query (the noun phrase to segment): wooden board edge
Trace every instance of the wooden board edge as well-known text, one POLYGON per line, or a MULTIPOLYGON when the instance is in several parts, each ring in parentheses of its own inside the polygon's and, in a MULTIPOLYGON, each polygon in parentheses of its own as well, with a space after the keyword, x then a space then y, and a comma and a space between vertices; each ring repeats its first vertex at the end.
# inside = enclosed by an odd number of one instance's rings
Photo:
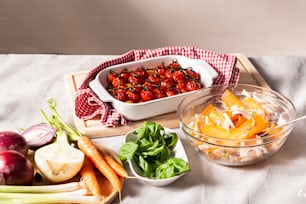
POLYGON ((234 54, 247 71, 253 76, 260 86, 267 88, 271 88, 267 82, 265 80, 259 73, 252 63, 249 60, 244 54, 240 53, 234 53, 234 54))

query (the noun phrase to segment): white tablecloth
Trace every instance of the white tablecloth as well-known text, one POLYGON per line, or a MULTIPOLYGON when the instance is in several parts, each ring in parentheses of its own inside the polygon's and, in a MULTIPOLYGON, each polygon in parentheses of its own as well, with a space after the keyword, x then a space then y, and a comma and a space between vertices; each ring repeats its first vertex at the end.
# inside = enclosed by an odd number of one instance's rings
MULTIPOLYGON (((166 187, 154 187, 143 184, 134 179, 126 179, 122 195, 122 203, 174 203, 178 204, 193 203, 229 204, 264 203, 275 204, 286 203, 306 203, 306 198, 300 195, 306 188, 306 145, 305 122, 301 121, 296 124, 294 130, 281 150, 273 157, 257 165, 235 168, 218 165, 206 160, 196 153, 186 142, 180 130, 176 130, 181 138, 190 161, 191 171, 174 183, 166 187)), ((58 111, 66 121, 73 123, 71 106, 68 101, 68 97, 64 83, 64 75, 71 72, 89 70, 105 60, 115 56, 39 55, 21 55, 9 54, 0 56, 0 85, 1 89, 0 100, 0 130, 17 130, 42 121, 39 109, 47 109, 46 100, 51 97, 55 98, 58 103, 58 111)), ((298 115, 306 114, 306 57, 258 57, 250 59, 272 88, 280 92, 292 100, 296 107, 298 115)), ((115 136, 97 140, 115 151, 123 144, 123 136, 115 136)), ((119 203, 118 198, 113 203, 119 203)))

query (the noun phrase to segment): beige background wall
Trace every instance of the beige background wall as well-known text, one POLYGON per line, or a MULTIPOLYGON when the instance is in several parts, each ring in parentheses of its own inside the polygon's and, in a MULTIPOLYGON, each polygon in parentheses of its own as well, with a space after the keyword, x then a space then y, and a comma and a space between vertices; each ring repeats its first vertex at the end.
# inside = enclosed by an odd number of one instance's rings
POLYGON ((302 0, 180 0, 0 0, 0 53, 49 53, 72 54, 120 54, 131 49, 138 49, 153 48, 176 45, 196 46, 219 52, 241 52, 249 56, 274 55, 306 55, 306 1, 302 0))

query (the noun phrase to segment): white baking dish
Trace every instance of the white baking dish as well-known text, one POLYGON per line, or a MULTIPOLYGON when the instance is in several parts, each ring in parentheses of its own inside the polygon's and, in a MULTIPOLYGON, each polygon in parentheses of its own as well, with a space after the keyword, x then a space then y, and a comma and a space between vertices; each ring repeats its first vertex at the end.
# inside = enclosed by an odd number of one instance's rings
POLYGON ((154 67, 161 64, 161 63, 170 64, 174 59, 184 68, 190 67, 201 75, 201 81, 204 87, 208 87, 212 85, 214 80, 218 75, 216 71, 207 63, 203 60, 193 59, 187 57, 176 55, 166 55, 168 56, 163 56, 144 60, 126 63, 108 67, 102 70, 97 74, 96 78, 89 83, 90 87, 93 91, 102 101, 106 102, 110 102, 115 109, 124 115, 126 119, 134 121, 143 119, 176 111, 178 105, 181 100, 185 97, 192 93, 193 91, 159 99, 155 99, 150 101, 138 103, 128 103, 120 101, 115 98, 107 91, 108 85, 108 73, 112 70, 118 72, 124 69, 134 70, 140 67, 154 67))

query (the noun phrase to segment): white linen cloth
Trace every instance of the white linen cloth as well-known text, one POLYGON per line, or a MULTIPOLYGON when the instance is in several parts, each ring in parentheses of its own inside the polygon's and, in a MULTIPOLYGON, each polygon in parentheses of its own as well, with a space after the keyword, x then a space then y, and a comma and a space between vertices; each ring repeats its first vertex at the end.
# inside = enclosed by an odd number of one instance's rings
MULTIPOLYGON (((306 134, 305 121, 297 122, 292 133, 280 151, 270 159, 256 165, 236 168, 223 166, 214 163, 203 158, 188 145, 179 129, 175 129, 181 138, 190 162, 191 171, 171 185, 164 187, 156 187, 144 185, 134 178, 125 180, 122 195, 122 204, 133 203, 174 203, 178 204, 193 203, 222 204, 244 204, 248 203, 257 204, 267 203, 271 204, 306 203, 306 197, 300 196, 306 189, 306 134)), ((1 89, 0 100, 0 131, 7 130, 16 131, 20 128, 24 128, 43 121, 38 109, 46 109, 46 100, 51 97, 55 98, 58 103, 58 111, 66 121, 73 123, 71 103, 69 104, 67 92, 64 83, 64 75, 71 72, 85 71, 114 56, 92 55, 83 56, 79 55, 73 55, 35 54, 31 55, 9 54, 2 54, 0 58, 0 85, 1 89)), ((295 104, 298 116, 306 113, 306 57, 296 57, 258 57, 250 59, 272 88, 287 96, 295 104)), ((116 152, 124 141, 124 137, 121 135, 94 140, 102 143, 116 152)), ((119 199, 115 199, 113 203, 119 203, 119 199)))

